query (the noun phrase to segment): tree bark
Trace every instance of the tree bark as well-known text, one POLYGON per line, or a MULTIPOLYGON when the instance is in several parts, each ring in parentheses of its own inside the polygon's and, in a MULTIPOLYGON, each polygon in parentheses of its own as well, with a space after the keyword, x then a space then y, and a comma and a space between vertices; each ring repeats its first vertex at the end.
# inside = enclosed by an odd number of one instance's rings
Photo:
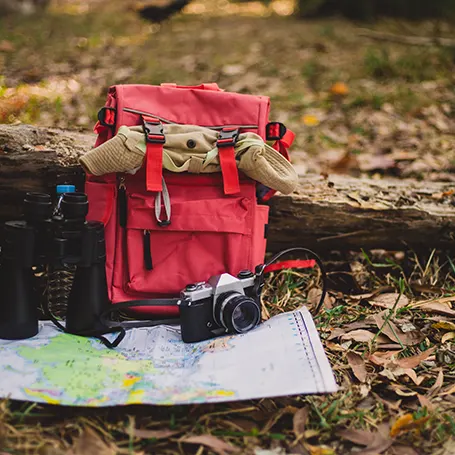
MULTIPOLYGON (((380 248, 394 250, 406 248, 441 248, 454 250, 455 214, 455 184, 440 182, 420 182, 409 179, 360 179, 339 175, 333 175, 326 179, 318 175, 303 175, 297 192, 288 196, 279 195, 271 199, 268 241, 269 250, 274 251, 293 246, 304 246, 320 252, 335 250, 352 250, 380 248)), ((53 193, 57 183, 73 183, 83 189, 83 173, 78 164, 78 157, 94 145, 95 135, 82 132, 40 128, 24 125, 0 125, 0 221, 18 218, 21 213, 23 197, 27 191, 41 191, 53 193)))
POLYGON ((297 192, 290 196, 279 196, 270 200, 270 246, 273 251, 293 246, 306 246, 317 251, 373 249, 401 250, 407 247, 415 249, 440 248, 455 250, 455 210, 453 195, 454 184, 439 182, 421 182, 411 179, 361 179, 340 175, 332 175, 326 180, 316 175, 301 176, 301 183, 297 192))

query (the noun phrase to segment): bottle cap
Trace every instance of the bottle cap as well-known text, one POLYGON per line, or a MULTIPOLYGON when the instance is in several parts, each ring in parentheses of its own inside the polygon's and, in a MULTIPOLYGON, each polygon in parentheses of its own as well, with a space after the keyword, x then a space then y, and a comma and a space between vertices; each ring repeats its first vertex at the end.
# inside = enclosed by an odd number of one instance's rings
POLYGON ((76 191, 76 189, 74 185, 57 185, 56 187, 56 191, 57 195, 65 193, 71 193, 76 191))

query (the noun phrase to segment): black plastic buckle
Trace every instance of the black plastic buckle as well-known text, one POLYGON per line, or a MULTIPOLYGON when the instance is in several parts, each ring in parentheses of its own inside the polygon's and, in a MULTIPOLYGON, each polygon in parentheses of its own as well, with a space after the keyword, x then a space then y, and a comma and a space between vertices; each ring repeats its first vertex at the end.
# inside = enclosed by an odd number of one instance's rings
POLYGON ((269 122, 266 126, 266 140, 268 141, 279 140, 283 138, 287 131, 286 127, 283 123, 279 122, 269 122))
POLYGON ((115 127, 116 119, 115 121, 116 113, 116 109, 113 107, 108 107, 106 106, 101 108, 98 112, 98 116, 97 117, 100 124, 104 126, 112 128, 113 127, 115 127), (106 111, 111 111, 114 113, 109 115, 111 117, 112 115, 113 119, 113 123, 107 123, 106 120, 106 111))
POLYGON ((235 146, 236 143, 239 137, 239 129, 237 128, 230 128, 228 129, 223 129, 221 130, 217 140, 217 147, 222 147, 235 146))
POLYGON ((143 119, 143 126, 144 132, 146 136, 146 141, 150 143, 157 143, 164 144, 165 142, 164 130, 163 126, 160 121, 152 121, 143 119))

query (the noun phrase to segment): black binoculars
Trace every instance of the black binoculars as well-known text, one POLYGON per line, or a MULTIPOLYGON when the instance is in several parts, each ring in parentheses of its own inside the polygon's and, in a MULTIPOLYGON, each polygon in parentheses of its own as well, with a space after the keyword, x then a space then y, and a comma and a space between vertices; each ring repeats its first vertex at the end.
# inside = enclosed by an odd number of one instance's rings
POLYGON ((50 195, 41 193, 27 193, 24 200, 24 220, 5 222, 0 263, 0 339, 10 340, 31 338, 39 332, 38 309, 41 298, 34 285, 35 276, 33 267, 52 267, 56 268, 71 265, 76 267, 74 278, 69 295, 67 306, 65 331, 75 334, 88 335, 103 330, 98 316, 109 308, 105 266, 106 255, 105 250, 104 227, 101 222, 87 221, 88 203, 86 193, 64 193, 61 201, 59 214, 53 215, 53 205, 50 195))

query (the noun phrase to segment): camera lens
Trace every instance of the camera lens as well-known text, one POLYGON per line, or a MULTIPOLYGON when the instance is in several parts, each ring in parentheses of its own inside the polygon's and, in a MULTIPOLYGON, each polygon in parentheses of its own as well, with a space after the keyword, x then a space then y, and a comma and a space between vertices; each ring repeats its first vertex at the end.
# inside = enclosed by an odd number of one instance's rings
POLYGON ((258 304, 251 298, 237 292, 228 292, 220 295, 217 299, 214 310, 215 321, 220 325, 224 327, 231 333, 243 333, 248 331, 257 325, 260 319, 260 309, 258 304))
POLYGON ((73 192, 75 193, 64 193, 61 204, 61 211, 65 218, 70 219, 85 219, 88 212, 88 201, 86 193, 73 192))

